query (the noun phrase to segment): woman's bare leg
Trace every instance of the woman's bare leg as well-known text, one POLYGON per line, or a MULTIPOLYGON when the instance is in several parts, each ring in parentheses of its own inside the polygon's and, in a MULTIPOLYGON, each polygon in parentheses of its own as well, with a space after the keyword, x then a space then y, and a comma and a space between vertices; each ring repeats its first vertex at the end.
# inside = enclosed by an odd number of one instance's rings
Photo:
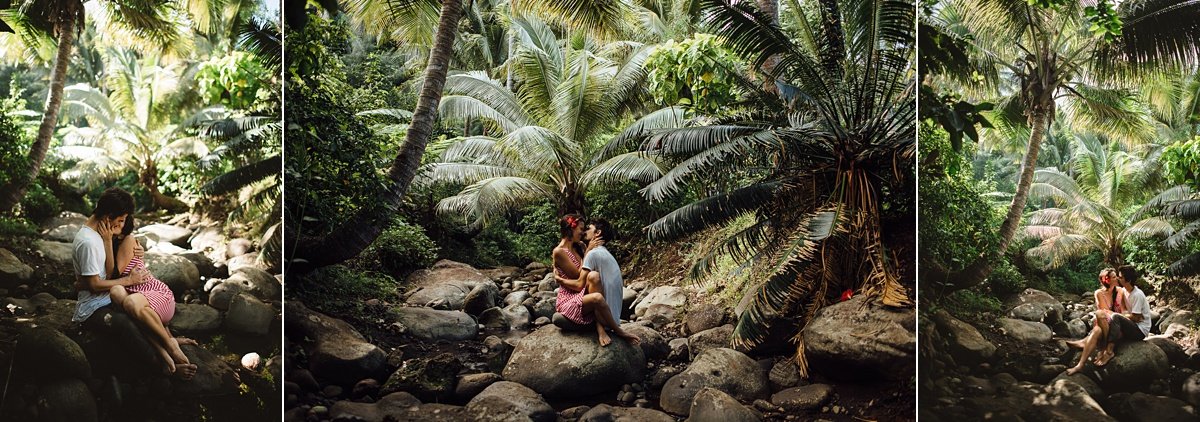
POLYGON ((172 338, 156 312, 152 309, 146 298, 139 293, 130 294, 123 304, 126 311, 129 315, 140 321, 152 333, 151 338, 165 349, 176 365, 177 369, 185 371, 183 375, 184 379, 190 378, 187 372, 194 374, 195 366, 190 364, 189 360, 179 347, 179 342, 172 338), (187 368, 183 368, 184 365, 191 365, 187 368))
POLYGON ((1087 338, 1077 365, 1067 370, 1067 375, 1071 375, 1084 369, 1086 363, 1088 358, 1095 349, 1101 335, 1099 326, 1093 327, 1092 331, 1087 338))

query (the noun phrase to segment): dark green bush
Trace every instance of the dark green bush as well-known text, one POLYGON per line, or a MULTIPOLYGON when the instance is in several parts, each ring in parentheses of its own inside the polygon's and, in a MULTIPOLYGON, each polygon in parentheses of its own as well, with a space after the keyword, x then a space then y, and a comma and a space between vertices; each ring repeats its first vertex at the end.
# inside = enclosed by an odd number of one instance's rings
POLYGON ((340 265, 335 265, 319 269, 305 276, 301 282, 287 288, 288 300, 295 300, 320 311, 341 317, 352 317, 360 315, 365 301, 369 299, 394 300, 398 298, 398 284, 392 276, 378 272, 353 269, 340 265))
POLYGON ((42 222, 56 215, 62 206, 60 202, 51 190, 43 186, 39 183, 34 183, 29 189, 21 202, 21 207, 24 215, 29 219, 35 222, 42 222))
POLYGON ((556 208, 553 204, 548 202, 525 208, 518 224, 519 232, 515 234, 514 240, 517 258, 540 262, 549 265, 551 252, 560 239, 558 227, 558 218, 556 208))
POLYGON ((972 288, 968 289, 958 290, 948 295, 943 303, 948 308, 956 315, 970 315, 986 313, 998 313, 1001 309, 1001 304, 1000 300, 987 293, 972 288))
POLYGON ((24 109, 23 101, 10 98, 0 100, 0 187, 25 180, 28 176, 25 172, 28 168, 28 153, 33 140, 29 133, 21 124, 19 118, 11 113, 24 109))
POLYGON ((390 227, 384 230, 380 235, 359 257, 360 264, 366 268, 382 271, 389 274, 398 275, 417 269, 431 266, 437 258, 439 249, 427 235, 422 228, 402 221, 397 221, 390 227))
POLYGON ((38 235, 38 228, 26 219, 22 218, 8 217, 0 216, 0 236, 30 237, 38 235))
POLYGON ((987 281, 989 289, 998 297, 1004 297, 1018 293, 1022 291, 1026 288, 1025 276, 1020 273, 1016 267, 1008 259, 1002 259, 996 263, 987 281))

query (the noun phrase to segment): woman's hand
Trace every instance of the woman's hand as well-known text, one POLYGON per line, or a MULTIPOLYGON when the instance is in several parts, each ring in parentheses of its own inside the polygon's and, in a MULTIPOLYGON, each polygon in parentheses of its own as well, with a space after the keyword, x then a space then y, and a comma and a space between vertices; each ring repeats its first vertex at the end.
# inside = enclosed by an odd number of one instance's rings
POLYGON ((590 252, 596 248, 603 246, 606 242, 602 239, 598 238, 594 238, 589 241, 586 252, 590 252))
POLYGON ((140 258, 144 258, 144 250, 141 244, 134 238, 132 249, 134 257, 140 258))

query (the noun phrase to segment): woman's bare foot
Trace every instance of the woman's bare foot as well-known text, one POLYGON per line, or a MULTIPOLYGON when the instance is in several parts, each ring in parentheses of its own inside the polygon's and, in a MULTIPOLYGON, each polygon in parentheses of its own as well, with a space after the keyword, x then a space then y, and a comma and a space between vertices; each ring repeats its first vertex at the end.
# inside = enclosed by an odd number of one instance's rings
POLYGON ((616 336, 623 338, 627 341, 632 345, 638 345, 640 342, 640 338, 632 334, 620 329, 613 331, 616 336))
POLYGON ((189 380, 193 378, 196 374, 198 370, 198 366, 195 364, 188 363, 186 364, 180 364, 176 365, 176 370, 174 374, 177 377, 182 380, 189 380))
POLYGON ((192 339, 184 337, 175 337, 177 344, 182 345, 197 345, 198 347, 198 342, 192 339))
POLYGON ((174 374, 177 368, 173 359, 167 351, 161 347, 154 347, 158 353, 160 358, 164 364, 162 368, 164 375, 170 375, 174 374))
POLYGON ((598 336, 599 334, 599 343, 603 348, 611 343, 611 339, 605 331, 601 330, 600 330, 598 336))
POLYGON ((1095 359, 1094 363, 1097 367, 1101 367, 1107 364, 1115 355, 1115 354, 1105 351, 1100 351, 1095 359))
POLYGON ((189 344, 188 341, 192 344, 196 343, 189 339, 184 338, 182 343, 179 338, 171 338, 168 343, 168 347, 167 351, 176 364, 185 364, 190 363, 188 359, 180 347, 180 344, 189 344))
POLYGON ((1070 346, 1079 349, 1083 349, 1084 345, 1086 339, 1078 339, 1080 340, 1066 341, 1065 343, 1070 346))

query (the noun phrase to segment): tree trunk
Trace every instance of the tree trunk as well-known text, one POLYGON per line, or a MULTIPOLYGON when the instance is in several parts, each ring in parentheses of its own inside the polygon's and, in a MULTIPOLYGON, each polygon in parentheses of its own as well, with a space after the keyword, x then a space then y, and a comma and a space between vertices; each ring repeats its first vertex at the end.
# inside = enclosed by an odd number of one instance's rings
POLYGON ((447 74, 458 22, 462 14, 461 0, 443 0, 439 22, 434 45, 431 51, 418 101, 404 144, 388 171, 388 178, 393 185, 379 199, 384 205, 384 210, 378 213, 361 211, 337 227, 325 237, 299 239, 292 261, 288 265, 288 271, 302 274, 317 268, 342 262, 356 256, 376 239, 390 217, 399 207, 418 169, 433 127, 447 74))
POLYGON ((949 277, 955 289, 968 288, 979 284, 991 274, 993 263, 1005 253, 1013 240, 1022 220, 1046 127, 1053 108, 1052 103, 1048 105, 1040 104, 1034 107, 1027 119, 1031 131, 1029 143, 1022 165, 1022 169, 1016 191, 1005 218, 999 229, 1000 243, 996 250, 981 256, 956 276, 949 277))
POLYGON ((43 118, 38 131, 37 137, 29 153, 29 164, 24 173, 24 177, 16 179, 0 189, 0 213, 10 213, 23 197, 30 184, 36 179, 46 155, 53 136, 62 102, 68 63, 70 61, 77 23, 75 20, 76 14, 68 10, 57 29, 58 35, 58 48, 50 78, 49 94, 46 103, 43 118))
MULTIPOLYGON (((778 88, 775 83, 775 79, 772 75, 780 60, 779 56, 770 56, 764 63, 760 69, 764 77, 763 88, 766 91, 773 94, 778 94, 778 88)), ((779 25, 779 4, 778 0, 756 0, 757 6, 764 15, 769 18, 771 23, 779 25)))

